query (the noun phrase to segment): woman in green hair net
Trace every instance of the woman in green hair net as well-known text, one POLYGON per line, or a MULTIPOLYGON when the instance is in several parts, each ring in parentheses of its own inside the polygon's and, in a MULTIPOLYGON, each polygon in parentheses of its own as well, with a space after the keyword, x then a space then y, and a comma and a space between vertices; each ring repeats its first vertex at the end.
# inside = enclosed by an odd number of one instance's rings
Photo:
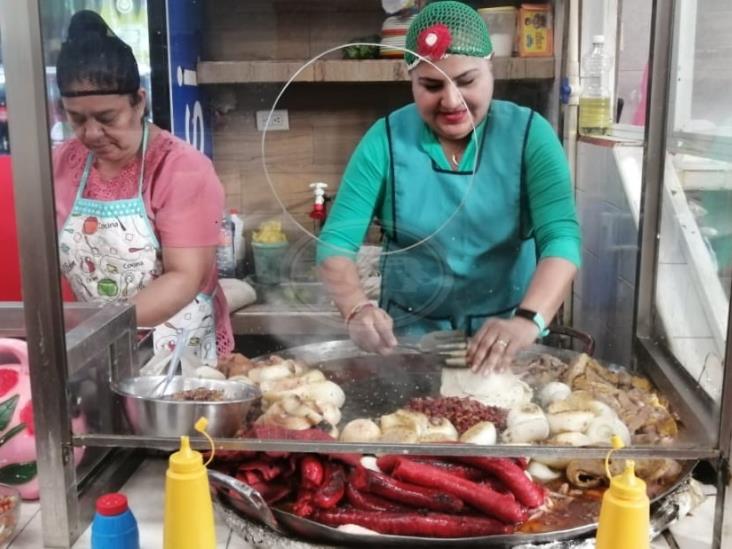
POLYGON ((488 372, 508 368, 515 353, 542 336, 567 294, 580 263, 580 233, 573 202, 569 171, 561 145, 551 125, 535 111, 504 101, 492 100, 494 81, 491 62, 492 46, 485 22, 473 8, 459 2, 447 1, 430 3, 414 18, 407 35, 405 60, 410 70, 414 102, 377 121, 367 132, 352 155, 317 248, 321 277, 346 321, 351 339, 363 349, 387 355, 397 344, 396 335, 420 335, 438 330, 462 330, 471 337, 466 358, 474 371, 488 372), (385 232, 381 267, 382 283, 379 306, 372 305, 361 287, 354 259, 374 214, 385 232))

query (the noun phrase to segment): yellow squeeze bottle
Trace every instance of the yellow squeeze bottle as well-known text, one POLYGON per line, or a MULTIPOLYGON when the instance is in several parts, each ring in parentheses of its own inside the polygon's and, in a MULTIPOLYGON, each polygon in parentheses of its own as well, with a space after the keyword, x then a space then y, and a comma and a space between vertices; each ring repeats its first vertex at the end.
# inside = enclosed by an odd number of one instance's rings
MULTIPOLYGON (((646 483, 635 475, 634 468, 634 461, 626 460, 625 470, 619 475, 612 477, 609 470, 608 463, 612 450, 606 458, 605 465, 607 474, 610 479, 610 486, 603 496, 596 539, 596 549, 648 549, 650 545, 649 539, 650 523, 650 504, 646 489, 646 483)), ((618 436, 613 436, 612 443, 614 449, 620 449, 623 445, 618 436)))
MULTIPOLYGON (((166 473, 164 527, 163 541, 165 549, 215 549, 216 545, 213 511, 206 467, 203 462, 201 453, 190 448, 189 436, 182 436, 179 451, 172 454, 169 459, 169 466, 166 473)), ((213 443, 204 430, 207 424, 206 418, 200 418, 194 427, 211 441, 213 451, 213 443)))

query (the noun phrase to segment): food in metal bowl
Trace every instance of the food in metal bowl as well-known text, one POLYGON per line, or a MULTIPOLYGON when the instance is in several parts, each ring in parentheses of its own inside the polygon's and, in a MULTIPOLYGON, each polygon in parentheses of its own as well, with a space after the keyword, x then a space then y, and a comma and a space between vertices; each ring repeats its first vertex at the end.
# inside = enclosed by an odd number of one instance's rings
POLYGON ((193 401, 216 402, 224 401, 226 398, 223 390, 214 389, 210 389, 203 387, 193 389, 180 391, 173 394, 169 397, 171 400, 180 401, 193 401))
POLYGON ((232 436, 244 425, 248 410, 261 399, 261 392, 256 386, 235 381, 191 378, 175 376, 166 390, 166 394, 159 398, 151 396, 161 380, 163 376, 141 376, 127 379, 113 386, 113 390, 121 397, 130 428, 134 434, 177 437, 185 434, 196 435, 193 424, 202 416, 208 419, 208 432, 211 436, 226 437, 232 436))

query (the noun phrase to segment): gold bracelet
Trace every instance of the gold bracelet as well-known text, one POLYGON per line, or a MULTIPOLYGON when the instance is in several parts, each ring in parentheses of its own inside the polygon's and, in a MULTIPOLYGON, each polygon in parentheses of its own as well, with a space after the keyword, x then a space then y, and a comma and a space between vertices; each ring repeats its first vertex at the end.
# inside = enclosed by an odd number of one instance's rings
POLYGON ((345 325, 348 326, 355 316, 359 314, 363 310, 370 307, 376 307, 371 301, 365 301, 356 304, 351 310, 345 318, 345 325))

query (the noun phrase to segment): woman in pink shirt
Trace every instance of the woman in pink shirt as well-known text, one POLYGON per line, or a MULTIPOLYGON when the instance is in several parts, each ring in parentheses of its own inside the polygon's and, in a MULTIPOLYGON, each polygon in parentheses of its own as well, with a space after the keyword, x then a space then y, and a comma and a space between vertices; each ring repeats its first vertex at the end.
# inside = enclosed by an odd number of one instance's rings
POLYGON ((131 301, 136 307, 138 326, 153 327, 155 351, 173 347, 178 336, 185 333, 188 347, 208 365, 216 365, 218 354, 231 352, 234 343, 225 299, 218 285, 215 256, 225 195, 210 161, 193 147, 145 120, 146 91, 141 87, 137 64, 130 48, 113 33, 99 15, 89 10, 74 14, 57 62, 57 81, 66 114, 76 136, 54 151, 54 175, 61 268, 77 299, 84 301, 131 301))

